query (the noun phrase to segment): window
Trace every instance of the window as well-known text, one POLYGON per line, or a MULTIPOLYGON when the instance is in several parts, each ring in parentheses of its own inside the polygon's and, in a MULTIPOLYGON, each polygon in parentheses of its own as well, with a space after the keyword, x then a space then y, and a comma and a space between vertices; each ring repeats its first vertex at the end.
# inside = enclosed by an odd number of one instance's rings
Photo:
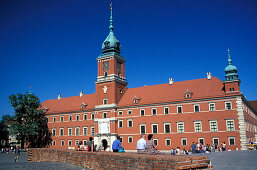
POLYGON ((213 138, 213 143, 217 143, 215 144, 219 145, 219 138, 213 138))
POLYGON ((203 146, 204 144, 204 138, 198 138, 198 142, 202 144, 203 146))
POLYGON ((91 134, 93 137, 94 133, 94 127, 91 127, 91 134))
POLYGON ((106 70, 104 73, 104 77, 107 77, 108 73, 106 70))
POLYGON ((213 132, 217 132, 218 130, 217 125, 217 121, 210 121, 210 131, 213 132))
POLYGON ((56 122, 56 117, 53 117, 53 122, 56 122))
POLYGON ((133 138, 134 137, 130 136, 128 138, 128 143, 133 143, 133 138))
POLYGON ((177 125, 177 132, 179 133, 183 133, 184 131, 184 122, 178 122, 177 125))
POLYGON ((210 103, 209 106, 209 111, 215 111, 215 103, 210 103))
POLYGON ((91 119, 94 120, 95 116, 93 112, 91 115, 91 119))
POLYGON ((126 122, 128 123, 128 127, 133 127, 133 121, 134 120, 130 119, 126 122))
POLYGON ((132 114, 132 110, 128 110, 127 114, 128 112, 128 114, 132 114))
POLYGON ((170 108, 166 107, 164 109, 164 114, 169 114, 169 109, 170 108))
POLYGON ((164 133, 170 133, 171 132, 170 127, 170 123, 164 123, 164 133))
POLYGON ((105 111, 103 114, 103 118, 107 118, 107 113, 105 111))
POLYGON ((52 136, 56 136, 56 129, 54 129, 56 128, 52 129, 52 136))
POLYGON ((171 144, 171 140, 169 139, 165 139, 165 142, 166 146, 170 146, 171 144))
POLYGON ((61 123, 62 122, 64 121, 64 117, 62 115, 60 118, 61 123))
POLYGON ((177 106, 177 113, 182 113, 182 106, 177 106))
POLYGON ((144 116, 145 115, 145 111, 146 110, 142 109, 140 111, 140 116, 144 116))
POLYGON ((229 145, 235 145, 235 137, 228 137, 229 145))
POLYGON ((55 146, 56 145, 56 141, 54 139, 52 145, 55 146))
POLYGON ((59 136, 63 136, 64 132, 64 130, 65 129, 61 128, 60 127, 59 136))
POLYGON ((108 101, 106 98, 104 99, 103 100, 103 104, 106 105, 108 101))
POLYGON ((226 120, 227 130, 228 131, 234 131, 234 120, 226 120))
POLYGON ((72 115, 69 115, 69 121, 72 121, 72 115))
POLYGON ((153 139, 154 144, 157 146, 158 144, 158 139, 153 139))
POLYGON ((68 128, 68 136, 72 136, 72 128, 68 128))
POLYGON ((157 134, 158 132, 158 124, 152 124, 152 132, 153 134, 157 134))
POLYGON ((195 132, 202 132, 202 130, 201 121, 196 121, 194 122, 195 132))
POLYGON ((120 142, 123 143, 123 138, 124 137, 120 136, 120 142))
POLYGON ((76 140, 75 143, 76 146, 78 146, 79 142, 79 140, 76 140))
POLYGON ((181 140, 182 146, 186 146, 187 144, 187 138, 182 138, 181 140))
POLYGON ((61 146, 64 146, 64 140, 61 140, 61 146))
POLYGON ((84 114, 84 120, 87 120, 87 114, 84 114))
POLYGON ((199 112, 200 111, 200 107, 197 103, 197 105, 194 105, 194 112, 199 112))
POLYGON ((124 112, 120 111, 119 110, 118 115, 122 115, 123 113, 124 112))
POLYGON ((47 116, 46 118, 46 122, 49 122, 49 118, 47 116))
POLYGON ((69 140, 68 143, 69 146, 73 145, 72 144, 72 140, 69 140))
POLYGON ((83 127, 83 135, 86 136, 87 136, 87 127, 83 127))
POLYGON ((231 102, 225 102, 226 111, 227 110, 231 110, 232 109, 231 104, 231 102))
POLYGON ((123 120, 118 120, 118 127, 121 128, 123 127, 123 120))
POLYGON ((146 133, 146 129, 145 124, 141 124, 140 127, 140 134, 145 134, 146 133))
POLYGON ((156 115, 157 113, 157 112, 156 108, 152 108, 152 115, 156 115))
POLYGON ((76 127, 75 130, 75 135, 78 136, 79 136, 79 127, 76 127))
POLYGON ((76 115, 76 121, 79 121, 79 115, 76 115))
POLYGON ((87 144, 87 140, 83 140, 83 145, 86 146, 87 144))

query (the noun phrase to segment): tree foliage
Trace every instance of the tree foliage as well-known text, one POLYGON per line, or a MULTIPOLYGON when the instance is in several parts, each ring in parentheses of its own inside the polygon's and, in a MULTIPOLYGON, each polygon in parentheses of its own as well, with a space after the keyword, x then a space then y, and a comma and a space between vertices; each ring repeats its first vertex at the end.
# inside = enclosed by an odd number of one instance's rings
MULTIPOLYGON (((6 123, 11 120, 12 117, 10 115, 6 114, 7 115, 2 115, 0 123, 0 141, 8 141, 8 125, 7 127, 6 123)), ((0 144, 0 148, 5 147, 3 146, 1 145, 6 145, 1 142, 0 144)))
POLYGON ((41 106, 39 98, 33 94, 29 93, 25 93, 27 94, 21 94, 13 95, 9 96, 9 101, 14 109, 15 111, 15 115, 13 119, 15 123, 11 126, 11 129, 12 133, 17 134, 17 139, 21 141, 22 147, 24 146, 24 141, 28 143, 30 148, 31 147, 35 147, 35 148, 47 146, 51 139, 49 134, 50 134, 48 129, 47 122, 44 111, 41 109, 41 106))

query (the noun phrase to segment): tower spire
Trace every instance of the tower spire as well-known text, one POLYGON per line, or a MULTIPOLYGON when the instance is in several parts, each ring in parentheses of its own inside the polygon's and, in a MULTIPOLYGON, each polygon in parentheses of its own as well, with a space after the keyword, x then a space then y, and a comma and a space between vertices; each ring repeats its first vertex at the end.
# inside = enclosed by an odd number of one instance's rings
POLYGON ((231 65, 232 65, 232 60, 230 56, 230 49, 228 47, 228 64, 231 65))
POLYGON ((114 28, 113 26, 112 13, 112 2, 110 5, 110 27, 109 25, 110 32, 113 32, 114 28))
POLYGON ((228 66, 224 69, 226 70, 224 70, 226 74, 225 77, 226 81, 238 80, 238 76, 237 71, 238 71, 236 67, 233 65, 232 64, 232 60, 230 54, 230 49, 228 49, 228 66))

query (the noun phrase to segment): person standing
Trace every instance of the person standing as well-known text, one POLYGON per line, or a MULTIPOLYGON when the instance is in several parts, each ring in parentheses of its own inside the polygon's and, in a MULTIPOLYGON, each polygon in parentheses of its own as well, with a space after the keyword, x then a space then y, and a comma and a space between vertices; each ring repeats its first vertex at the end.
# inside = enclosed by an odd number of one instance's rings
POLYGON ((222 151, 226 151, 226 147, 225 140, 222 144, 222 151))
POLYGON ((193 142, 191 146, 192 150, 192 153, 195 154, 196 152, 196 146, 194 142, 193 142))
POLYGON ((14 152, 15 156, 15 162, 18 162, 19 157, 20 153, 20 151, 19 147, 17 147, 14 152))
POLYGON ((88 151, 89 151, 93 152, 94 150, 94 146, 93 137, 90 137, 88 143, 87 141, 87 145, 88 151))
POLYGON ((145 151, 146 147, 146 139, 145 141, 146 135, 141 135, 141 138, 138 140, 137 145, 137 153, 146 153, 146 149, 145 151))
POLYGON ((118 152, 118 149, 122 147, 121 146, 120 138, 118 135, 117 138, 113 143, 112 146, 113 152, 118 152))

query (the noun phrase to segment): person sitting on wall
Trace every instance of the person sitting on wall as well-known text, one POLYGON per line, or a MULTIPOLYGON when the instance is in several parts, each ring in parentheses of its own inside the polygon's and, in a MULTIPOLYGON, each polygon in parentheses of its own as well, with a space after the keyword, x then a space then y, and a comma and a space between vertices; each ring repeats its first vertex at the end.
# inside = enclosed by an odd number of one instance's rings
POLYGON ((93 139, 94 138, 90 137, 88 142, 87 143, 87 147, 88 149, 86 150, 93 152, 94 150, 94 144, 93 139))
POLYGON ((148 141, 146 143, 146 150, 147 154, 161 154, 161 152, 157 150, 156 146, 153 140, 153 134, 149 134, 148 137, 148 141))
POLYGON ((142 153, 146 153, 146 139, 145 141, 146 135, 145 136, 144 134, 140 136, 142 137, 138 140, 137 145, 137 153, 140 153, 138 154, 142 153))
POLYGON ((118 149, 122 147, 121 146, 120 138, 118 135, 117 138, 113 143, 112 146, 113 152, 118 152, 118 149))

